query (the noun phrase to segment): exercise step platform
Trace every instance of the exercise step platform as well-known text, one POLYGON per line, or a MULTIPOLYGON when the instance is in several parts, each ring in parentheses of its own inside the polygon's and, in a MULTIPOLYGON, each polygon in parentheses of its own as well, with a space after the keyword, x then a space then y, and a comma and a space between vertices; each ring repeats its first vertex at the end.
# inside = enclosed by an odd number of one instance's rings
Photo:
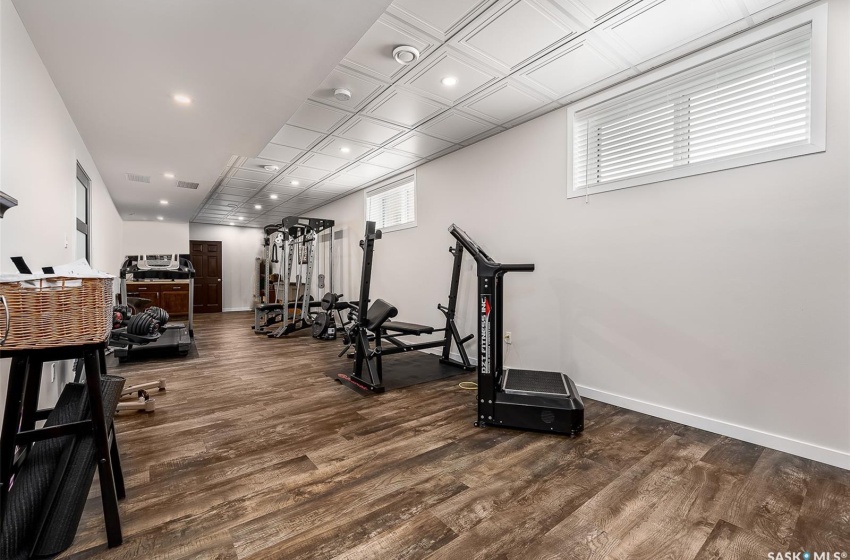
POLYGON ((569 388, 569 378, 560 372, 515 369, 505 370, 503 380, 502 389, 505 393, 523 395, 548 395, 568 398, 571 394, 569 388))

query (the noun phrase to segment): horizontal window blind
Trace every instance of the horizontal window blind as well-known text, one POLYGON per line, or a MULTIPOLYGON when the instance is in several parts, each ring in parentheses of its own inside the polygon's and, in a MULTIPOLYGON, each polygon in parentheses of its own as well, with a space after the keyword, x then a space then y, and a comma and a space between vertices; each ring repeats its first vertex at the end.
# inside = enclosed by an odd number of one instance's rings
POLYGON ((812 113, 812 25, 808 24, 575 113, 573 123, 572 186, 576 191, 641 176, 648 176, 678 167, 692 166, 697 174, 701 163, 722 161, 810 142, 812 113))
POLYGON ((415 223, 415 185, 413 179, 371 191, 366 193, 367 221, 375 221, 378 229, 393 228, 415 223))

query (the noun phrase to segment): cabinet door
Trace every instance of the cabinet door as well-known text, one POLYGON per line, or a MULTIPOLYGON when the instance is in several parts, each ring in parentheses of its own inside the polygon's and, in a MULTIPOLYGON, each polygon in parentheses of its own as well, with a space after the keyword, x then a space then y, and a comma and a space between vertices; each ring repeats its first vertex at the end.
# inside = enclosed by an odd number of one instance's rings
POLYGON ((189 296, 188 291, 179 290, 181 291, 174 290, 170 291, 164 290, 161 293, 161 306, 171 315, 187 315, 189 308, 189 296))
POLYGON ((156 285, 141 283, 133 284, 128 282, 127 291, 128 299, 133 297, 142 298, 150 300, 150 303, 140 306, 139 312, 152 306, 161 306, 159 289, 156 285))

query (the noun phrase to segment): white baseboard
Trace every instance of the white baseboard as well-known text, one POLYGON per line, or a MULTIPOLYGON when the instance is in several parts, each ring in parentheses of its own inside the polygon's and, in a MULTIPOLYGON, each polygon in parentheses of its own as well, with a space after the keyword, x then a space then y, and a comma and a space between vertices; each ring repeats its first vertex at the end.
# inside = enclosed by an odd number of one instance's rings
POLYGON ((778 435, 666 407, 584 386, 577 385, 581 396, 690 426, 806 458, 850 470, 850 453, 823 447, 778 435))
POLYGON ((246 311, 251 311, 254 309, 250 307, 241 307, 239 308, 223 308, 223 312, 227 312, 246 311))

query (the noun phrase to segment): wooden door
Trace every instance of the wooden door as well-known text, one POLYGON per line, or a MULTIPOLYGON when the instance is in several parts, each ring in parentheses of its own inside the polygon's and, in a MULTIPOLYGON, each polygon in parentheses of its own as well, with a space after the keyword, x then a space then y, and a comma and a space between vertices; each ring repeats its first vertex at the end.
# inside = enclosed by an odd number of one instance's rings
POLYGON ((220 241, 200 241, 190 240, 191 253, 190 257, 196 272, 193 313, 216 313, 222 311, 222 246, 220 241))

